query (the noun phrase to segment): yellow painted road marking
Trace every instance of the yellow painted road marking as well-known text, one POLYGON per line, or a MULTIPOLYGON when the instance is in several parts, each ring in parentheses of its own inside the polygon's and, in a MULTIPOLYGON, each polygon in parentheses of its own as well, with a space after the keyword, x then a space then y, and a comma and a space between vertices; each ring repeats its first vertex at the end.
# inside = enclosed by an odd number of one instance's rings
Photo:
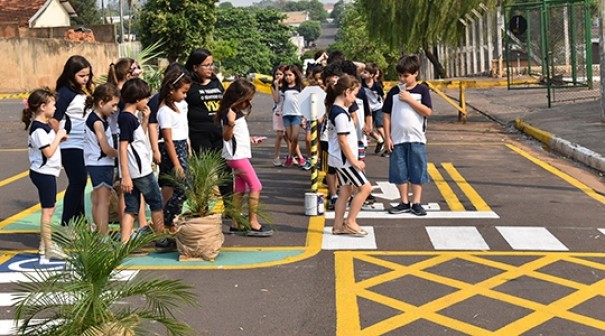
POLYGON ((527 152, 517 146, 510 144, 505 145, 510 149, 537 165, 549 172, 557 176, 573 186, 579 189, 590 197, 604 204, 605 204, 605 196, 598 193, 593 189, 584 184, 576 179, 553 166, 539 159, 527 152))
POLYGON ((452 178, 467 197, 475 207, 477 211, 491 211, 491 208, 487 204, 476 191, 462 176, 454 167, 452 163, 442 163, 443 168, 445 169, 452 178))
POLYGON ((428 163, 428 172, 432 179, 435 184, 444 198, 449 207, 451 211, 465 211, 464 207, 454 192, 437 169, 434 163, 428 163))
POLYGON ((24 177, 28 176, 29 172, 29 170, 23 172, 6 179, 0 181, 0 187, 2 187, 11 183, 24 177))
POLYGON ((335 253, 337 336, 374 335, 383 335, 423 319, 469 335, 496 335, 500 336, 521 335, 555 318, 566 320, 600 330, 605 330, 605 318, 601 319, 576 313, 572 309, 594 298, 601 296, 605 289, 605 278, 589 285, 543 272, 544 268, 558 262, 564 262, 584 266, 598 270, 605 270, 605 265, 588 258, 604 258, 604 253, 541 253, 507 252, 384 252, 361 252, 341 251, 335 253), (530 313, 496 330, 490 330, 474 325, 469 321, 462 321, 440 314, 443 310, 474 297, 483 297, 507 303, 530 310, 530 313), (454 291, 419 306, 372 291, 376 286, 405 277, 411 276, 449 287, 454 291), (546 304, 532 301, 518 294, 499 291, 497 287, 522 277, 528 277, 545 281, 572 289, 571 293, 562 295, 559 299, 546 304), (477 283, 453 279, 434 271, 434 267, 453 260, 462 260, 501 271, 477 283), (360 297, 392 308, 401 312, 362 329, 359 308, 356 301, 360 297), (373 277, 355 283, 355 260, 382 267, 388 270, 373 277), (422 256, 426 258, 415 263, 403 265, 394 261, 382 259, 389 256, 422 256), (495 256, 522 257, 534 257, 521 265, 516 265, 490 259, 495 256))

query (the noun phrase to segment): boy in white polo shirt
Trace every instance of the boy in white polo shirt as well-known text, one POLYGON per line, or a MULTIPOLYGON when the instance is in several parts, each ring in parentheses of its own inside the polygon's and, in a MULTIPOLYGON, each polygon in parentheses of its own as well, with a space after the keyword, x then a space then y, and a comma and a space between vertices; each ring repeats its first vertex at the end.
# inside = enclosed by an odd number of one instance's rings
POLYGON ((432 106, 429 89, 423 85, 418 85, 417 78, 419 73, 420 63, 417 56, 403 56, 399 61, 396 67, 400 83, 389 91, 383 105, 385 140, 386 150, 391 152, 389 170, 389 182, 396 184, 400 194, 401 201, 399 205, 389 209, 389 213, 394 214, 409 212, 419 216, 426 215, 426 211, 421 205, 422 184, 428 183, 427 157, 426 150, 426 137, 427 117, 432 114, 432 106), (408 192, 410 183, 413 197, 410 203, 408 192))

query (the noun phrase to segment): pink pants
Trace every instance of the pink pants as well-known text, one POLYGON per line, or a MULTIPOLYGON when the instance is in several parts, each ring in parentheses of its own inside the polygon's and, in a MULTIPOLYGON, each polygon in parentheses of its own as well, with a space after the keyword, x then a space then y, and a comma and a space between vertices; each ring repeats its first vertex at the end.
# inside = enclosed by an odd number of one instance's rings
POLYGON ((228 166, 233 169, 235 180, 234 191, 237 193, 246 193, 246 185, 250 191, 261 191, 262 187, 261 183, 256 174, 253 168, 249 159, 245 158, 244 159, 230 160, 226 160, 228 166))

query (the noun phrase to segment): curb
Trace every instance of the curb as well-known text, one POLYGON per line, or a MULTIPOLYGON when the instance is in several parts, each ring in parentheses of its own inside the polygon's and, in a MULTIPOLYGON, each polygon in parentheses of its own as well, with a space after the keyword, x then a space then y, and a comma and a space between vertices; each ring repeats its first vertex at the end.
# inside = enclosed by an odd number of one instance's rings
POLYGON ((541 130, 518 118, 515 121, 515 128, 520 131, 532 137, 541 142, 550 150, 552 150, 597 170, 602 173, 605 173, 605 159, 602 155, 591 150, 558 137, 551 133, 541 130))
POLYGON ((0 100, 7 99, 27 99, 29 94, 29 92, 25 92, 23 93, 5 94, 0 94, 0 100))

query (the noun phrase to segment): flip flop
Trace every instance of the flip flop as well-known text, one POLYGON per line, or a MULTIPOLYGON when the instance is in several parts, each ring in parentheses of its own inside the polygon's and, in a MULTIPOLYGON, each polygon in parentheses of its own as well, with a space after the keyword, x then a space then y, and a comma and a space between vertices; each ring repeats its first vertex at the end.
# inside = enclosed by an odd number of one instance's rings
POLYGON ((344 232, 344 230, 340 229, 342 230, 335 230, 333 227, 332 231, 332 235, 341 235, 346 234, 348 233, 344 232))
POLYGON ((360 237, 364 237, 368 235, 368 232, 360 228, 358 231, 353 229, 350 227, 345 223, 343 226, 342 234, 352 235, 353 236, 360 237))

